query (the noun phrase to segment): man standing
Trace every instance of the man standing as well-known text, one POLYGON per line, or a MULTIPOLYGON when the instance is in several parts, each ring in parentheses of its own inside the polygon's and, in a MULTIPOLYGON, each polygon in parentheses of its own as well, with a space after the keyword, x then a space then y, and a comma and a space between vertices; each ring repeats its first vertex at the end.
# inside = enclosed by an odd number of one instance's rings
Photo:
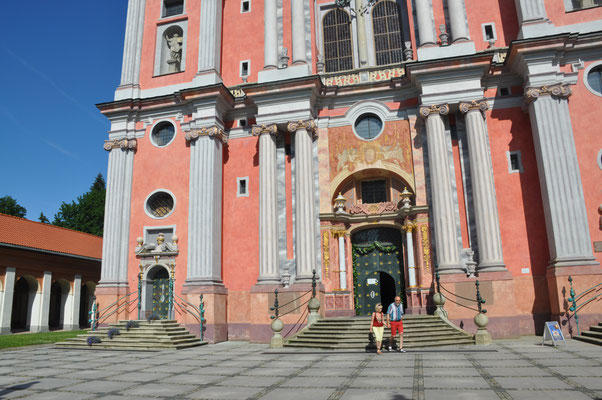
POLYGON ((391 330, 391 338, 389 344, 389 350, 390 352, 392 349, 393 340, 399 331, 399 342, 398 351, 404 353, 406 352, 403 348, 403 324, 402 320, 403 314, 403 307, 400 296, 396 296, 393 303, 390 304, 387 311, 387 326, 389 326, 391 330))

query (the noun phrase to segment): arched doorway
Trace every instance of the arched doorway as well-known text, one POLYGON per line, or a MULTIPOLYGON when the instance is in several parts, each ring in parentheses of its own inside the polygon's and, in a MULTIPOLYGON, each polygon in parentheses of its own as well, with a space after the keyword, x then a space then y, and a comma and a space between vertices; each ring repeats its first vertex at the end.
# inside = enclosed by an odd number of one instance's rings
POLYGON ((370 315, 376 304, 382 303, 385 310, 397 294, 404 298, 405 286, 402 257, 402 241, 399 229, 395 228, 382 227, 362 230, 352 234, 354 292, 356 315, 370 315))
POLYGON ((144 297, 145 298, 144 305, 144 312, 146 318, 154 314, 158 316, 161 319, 165 319, 169 318, 169 272, 163 265, 155 265, 147 273, 144 297))
POLYGON ((65 320, 66 303, 70 288, 68 282, 63 280, 56 280, 51 285, 49 311, 49 329, 63 329, 63 325, 65 320))
POLYGON ((30 296, 32 289, 25 277, 21 277, 17 281, 14 288, 12 314, 11 317, 11 331, 20 331, 27 330, 29 325, 30 308, 31 304, 30 296))
POLYGON ((87 285, 83 284, 81 288, 80 296, 79 319, 79 324, 80 328, 87 328, 91 326, 89 321, 90 317, 88 313, 89 311, 89 307, 90 303, 89 298, 88 289, 87 285))

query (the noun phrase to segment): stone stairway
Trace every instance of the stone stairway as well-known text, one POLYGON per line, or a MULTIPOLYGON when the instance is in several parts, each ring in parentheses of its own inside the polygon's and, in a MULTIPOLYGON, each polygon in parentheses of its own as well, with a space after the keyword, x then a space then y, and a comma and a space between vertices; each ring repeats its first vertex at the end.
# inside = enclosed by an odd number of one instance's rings
MULTIPOLYGON (((369 344, 368 338, 370 323, 370 317, 349 317, 345 318, 329 318, 321 319, 286 341, 285 347, 307 347, 329 349, 366 349, 369 344)), ((404 348, 414 348, 451 345, 475 345, 473 336, 438 317, 427 315, 405 315, 404 320, 404 348)), ((390 338, 390 329, 385 328, 383 341, 386 345, 390 338)))
POLYGON ((195 336, 189 333, 187 329, 181 326, 174 320, 158 320, 154 321, 138 320, 138 327, 126 331, 126 325, 128 321, 119 321, 119 323, 111 324, 107 327, 101 327, 96 331, 89 331, 85 334, 56 343, 55 346, 59 348, 80 349, 86 349, 158 351, 170 349, 181 349, 200 346, 208 342, 202 342, 195 336), (91 335, 100 338, 101 342, 88 345, 87 340, 91 335), (109 339, 107 334, 109 329, 118 329, 121 333, 109 339))
POLYGON ((596 325, 590 327, 590 330, 582 331, 580 335, 574 337, 573 339, 578 340, 585 342, 602 346, 602 323, 599 323, 596 327, 596 325))

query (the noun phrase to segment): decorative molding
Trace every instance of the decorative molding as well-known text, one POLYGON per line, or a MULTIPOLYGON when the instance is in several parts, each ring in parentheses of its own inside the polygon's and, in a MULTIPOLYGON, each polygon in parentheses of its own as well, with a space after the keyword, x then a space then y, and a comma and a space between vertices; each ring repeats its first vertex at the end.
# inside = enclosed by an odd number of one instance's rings
POLYGON ((312 134, 312 139, 316 139, 318 135, 317 126, 314 120, 308 120, 304 121, 300 120, 296 122, 290 122, 287 127, 288 131, 292 133, 297 131, 299 129, 304 129, 308 131, 308 132, 312 134))
POLYGON ((412 220, 407 219, 402 227, 402 229, 407 233, 411 233, 415 228, 416 230, 417 225, 411 221, 412 220))
POLYGON ((488 104, 486 100, 478 100, 480 101, 472 100, 474 101, 466 102, 461 102, 459 106, 460 111, 463 113, 468 113, 469 111, 476 110, 481 111, 483 114, 488 108, 488 104))
POLYGON ((405 68, 401 67, 396 68, 368 71, 361 71, 356 73, 339 75, 321 76, 322 83, 326 86, 338 86, 336 87, 344 86, 357 85, 363 83, 368 83, 389 81, 396 78, 401 78, 405 77, 405 68))
POLYGON ((115 139, 113 140, 106 140, 103 146, 104 150, 109 151, 118 148, 126 150, 132 150, 132 151, 137 149, 137 139, 115 139))
POLYGON ((257 125, 253 126, 251 131, 253 136, 259 136, 262 134, 269 134, 276 135, 278 130, 276 124, 266 125, 268 124, 263 124, 261 125, 257 125))
POLYGON ((334 238, 344 237, 347 233, 347 231, 346 230, 341 228, 336 228, 338 229, 334 229, 331 231, 334 238))
POLYGON ((549 86, 547 85, 535 87, 529 87, 525 89, 525 93, 524 95, 527 102, 530 103, 534 101, 538 98, 544 96, 551 96, 563 98, 568 98, 572 93, 572 92, 569 86, 565 84, 556 84, 549 86))
POLYGON ((427 225, 422 225, 420 229, 421 229, 423 253, 424 260, 424 264, 426 271, 427 274, 430 273, 430 249, 428 227, 427 225))
POLYGON ((434 114, 447 115, 449 112, 449 105, 445 104, 440 105, 422 106, 421 106, 419 110, 420 115, 424 118, 427 118, 429 115, 434 114))
POLYGON ((355 215, 358 214, 364 214, 368 215, 388 213, 395 212, 398 210, 397 204, 393 202, 380 202, 382 203, 360 204, 353 204, 349 209, 349 214, 355 215))
POLYGON ((188 141, 196 141, 199 137, 206 136, 211 137, 222 141, 225 145, 228 141, 228 134, 224 132, 224 130, 216 126, 211 126, 209 127, 203 127, 199 129, 194 129, 186 131, 185 139, 188 141))
POLYGON ((323 240, 323 255, 324 271, 327 278, 329 275, 330 253, 329 240, 329 234, 328 230, 324 230, 322 234, 323 240))

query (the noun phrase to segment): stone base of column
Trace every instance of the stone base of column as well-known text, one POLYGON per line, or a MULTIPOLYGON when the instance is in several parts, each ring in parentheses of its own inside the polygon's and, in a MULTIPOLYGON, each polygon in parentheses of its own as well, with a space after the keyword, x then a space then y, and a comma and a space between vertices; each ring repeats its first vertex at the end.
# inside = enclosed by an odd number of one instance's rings
POLYGON ((220 75, 216 71, 212 70, 206 71, 199 71, 193 79, 193 84, 196 86, 206 86, 219 83, 222 83, 222 79, 220 75))
POLYGON ((417 51, 417 55, 419 61, 443 58, 474 54, 476 49, 473 41, 458 41, 448 46, 421 46, 417 51))
POLYGON ((262 83, 267 82, 283 80, 307 76, 311 75, 311 70, 309 64, 298 64, 282 69, 266 69, 259 71, 258 76, 258 83, 262 83))
POLYGON ((11 334, 11 328, 9 327, 1 327, 0 330, 0 335, 4 335, 11 334))
MULTIPOLYGON (((188 281, 183 285, 182 296, 188 302, 198 308, 200 304, 200 296, 202 293, 205 312, 204 317, 205 319, 203 336, 204 340, 213 343, 223 342, 228 340, 227 313, 228 289, 222 284, 199 284, 188 281)), ((193 334, 200 335, 200 328, 198 320, 192 315, 187 313, 183 313, 177 318, 179 322, 187 327, 193 334)))
POLYGON ((439 265, 437 269, 437 271, 440 275, 457 274, 464 274, 466 273, 463 267, 459 264, 455 265, 449 264, 451 265, 439 265))
MULTIPOLYGON (((100 283, 95 290, 96 301, 98 304, 98 310, 103 310, 111 305, 131 291, 127 284, 111 283, 100 283)), ((116 323, 121 320, 137 319, 137 307, 133 313, 130 313, 127 307, 122 307, 119 312, 114 313, 106 318, 100 317, 102 325, 104 326, 111 323, 116 323)), ((131 294, 129 300, 133 299, 136 294, 131 294)), ((126 296, 122 301, 128 300, 126 296)))
POLYGON ((63 330, 80 330, 79 325, 76 325, 71 324, 67 325, 63 325, 63 330))
POLYGON ((48 326, 31 326, 29 330, 30 332, 35 333, 44 332, 48 332, 50 331, 48 326))
POLYGON ((593 257, 583 256, 585 257, 565 258, 557 258, 549 261, 547 268, 549 269, 552 268, 577 267, 586 266, 598 266, 601 264, 593 257))
POLYGON ((508 271, 504 264, 502 263, 491 263, 489 264, 483 263, 477 265, 476 272, 478 276, 479 273, 486 272, 493 272, 508 271))
POLYGON ((126 85, 122 85, 118 86, 115 92, 114 97, 115 101, 126 99, 139 98, 140 96, 140 86, 137 84, 128 84, 126 85))
POLYGON ((427 292, 420 288, 407 288, 406 291, 406 306, 405 313, 409 315, 416 315, 427 314, 427 292))

